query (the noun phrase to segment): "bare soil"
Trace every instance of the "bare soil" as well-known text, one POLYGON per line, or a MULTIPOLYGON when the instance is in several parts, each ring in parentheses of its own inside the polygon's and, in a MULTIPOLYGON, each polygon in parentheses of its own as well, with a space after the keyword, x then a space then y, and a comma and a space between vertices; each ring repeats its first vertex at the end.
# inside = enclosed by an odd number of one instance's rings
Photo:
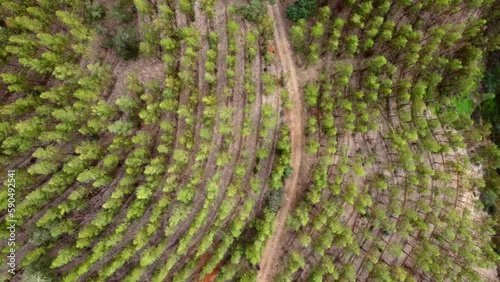
POLYGON ((273 233, 271 237, 267 242, 262 257, 260 265, 260 269, 257 277, 257 281, 270 281, 273 270, 281 249, 282 240, 285 233, 285 227, 286 219, 294 203, 299 188, 298 183, 304 142, 303 138, 302 113, 302 101, 296 74, 296 68, 292 56, 292 52, 288 41, 286 37, 286 32, 278 5, 268 6, 268 11, 275 21, 274 37, 276 42, 277 52, 283 68, 288 75, 287 85, 286 85, 293 103, 291 110, 286 113, 286 119, 290 127, 291 141, 291 164, 293 168, 293 172, 292 177, 285 182, 285 203, 278 212, 273 233))

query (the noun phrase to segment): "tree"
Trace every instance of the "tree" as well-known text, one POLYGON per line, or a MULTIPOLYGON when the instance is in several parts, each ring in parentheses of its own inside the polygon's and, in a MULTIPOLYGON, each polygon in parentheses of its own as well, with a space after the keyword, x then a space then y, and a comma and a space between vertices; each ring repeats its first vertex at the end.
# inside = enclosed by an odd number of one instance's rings
POLYGON ((369 22, 366 29, 365 28, 365 33, 368 38, 373 38, 379 33, 379 29, 383 22, 384 22, 384 18, 379 16, 375 16, 377 17, 373 17, 369 22))
POLYGON ((75 248, 66 248, 60 250, 57 256, 52 263, 50 267, 52 268, 56 268, 64 265, 68 263, 79 254, 79 250, 75 248))
POLYGON ((315 64, 319 61, 320 56, 319 51, 320 46, 316 43, 314 43, 310 45, 308 49, 308 57, 307 55, 308 61, 309 63, 314 65, 315 64))
POLYGON ((305 266, 305 261, 301 254, 299 252, 295 251, 291 254, 289 261, 288 262, 288 268, 292 273, 305 266))
POLYGON ((331 9, 327 6, 323 6, 325 7, 320 8, 318 12, 318 22, 323 24, 327 22, 331 14, 331 9))
POLYGON ((393 35, 393 31, 396 26, 396 24, 392 21, 389 20, 389 21, 384 22, 382 25, 381 30, 379 35, 382 40, 384 41, 388 41, 392 39, 393 35))
POLYGON ((137 31, 130 27, 126 28, 118 28, 116 33, 112 40, 112 45, 116 52, 118 56, 125 60, 132 60, 136 58, 139 54, 139 41, 137 37, 137 31))
POLYGON ((139 110, 140 106, 138 102, 134 99, 130 97, 126 96, 122 96, 116 100, 116 103, 122 112, 131 115, 129 114, 134 114, 139 110))
POLYGON ((140 14, 147 15, 151 14, 152 10, 152 9, 149 2, 145 0, 133 0, 134 4, 135 7, 140 14))
POLYGON ((327 47, 329 52, 334 53, 338 51, 339 47, 339 40, 342 34, 342 30, 344 25, 345 25, 345 20, 337 17, 333 21, 331 33, 329 40, 328 38, 327 47))
POLYGON ((28 91, 29 87, 25 77, 22 76, 24 75, 5 72, 1 74, 0 75, 4 83, 8 85, 7 89, 11 92, 19 92, 28 91))
POLYGON ((371 273, 372 277, 376 279, 375 281, 392 281, 389 269, 388 268, 385 264, 381 263, 375 263, 375 266, 371 273))
POLYGON ((380 56, 375 56, 368 61, 366 67, 372 72, 377 72, 387 63, 387 59, 382 55, 378 55, 380 56))
POLYGON ((120 120, 118 120, 112 124, 108 126, 108 130, 112 133, 119 135, 126 135, 131 132, 134 127, 134 125, 132 122, 120 120))
POLYGON ((240 6, 236 8, 236 12, 243 16, 245 19, 251 22, 258 23, 261 18, 261 15, 265 14, 265 8, 264 1, 260 0, 252 0, 247 4, 245 4, 240 6))
POLYGON ((273 36, 274 26, 274 22, 273 18, 266 13, 262 18, 259 24, 259 31, 265 40, 271 40, 273 36))
POLYGON ((290 30, 290 36, 293 46, 297 52, 303 52, 305 47, 305 21, 302 19, 292 26, 290 30))
POLYGON ((370 38, 366 38, 368 39, 364 40, 360 47, 361 51, 365 52, 369 50, 373 47, 375 42, 374 41, 374 40, 370 38))
POLYGON ((34 174, 49 175, 57 171, 59 165, 49 160, 40 160, 31 166, 28 170, 29 174, 34 174))
POLYGON ((319 93, 319 86, 316 84, 310 83, 308 84, 307 84, 304 90, 305 97, 306 103, 309 107, 312 107, 316 105, 317 104, 317 100, 319 93))
POLYGON ((78 154, 80 159, 86 162, 90 162, 101 158, 102 154, 102 149, 98 143, 96 142, 91 142, 84 141, 82 144, 75 148, 75 153, 77 153, 78 154))
POLYGON ((344 201, 349 204, 352 205, 354 204, 354 201, 358 194, 358 188, 355 182, 349 182, 345 188, 345 190, 343 196, 344 201))
POLYGON ((358 37, 355 35, 350 35, 346 37, 345 41, 346 47, 345 46, 345 51, 349 57, 351 57, 357 52, 359 44, 358 37))
POLYGON ((70 27, 70 32, 77 40, 82 41, 86 41, 90 39, 92 35, 92 34, 91 30, 87 28, 83 22, 83 21, 73 14, 70 13, 66 11, 59 10, 55 12, 55 14, 63 23, 69 27, 70 27))
POLYGON ((356 272, 353 264, 348 264, 343 267, 340 272, 340 279, 343 281, 356 281, 356 272))
POLYGON ((191 17, 195 14, 194 13, 192 5, 192 1, 188 0, 180 0, 179 2, 179 6, 182 13, 186 14, 186 15, 191 17))
POLYGON ((353 65, 350 63, 340 63, 335 66, 336 73, 339 77, 334 81, 337 83, 337 81, 340 86, 344 87, 348 86, 351 76, 353 72, 353 65))
POLYGON ((317 5, 316 0, 298 0, 293 4, 286 8, 286 16, 291 20, 295 22, 296 22, 301 19, 306 19, 313 15, 317 12, 317 5))
POLYGON ((311 138, 307 140, 306 149, 307 153, 311 154, 315 154, 318 152, 320 145, 319 141, 315 139, 311 138))
POLYGON ((247 49, 247 55, 250 61, 254 59, 256 57, 257 53, 256 43, 257 41, 257 33, 254 31, 250 32, 249 31, 246 35, 246 40, 245 45, 247 49))
POLYGON ((349 20, 352 25, 356 27, 363 28, 364 26, 364 21, 361 15, 357 14, 358 13, 353 13, 353 14, 349 20))

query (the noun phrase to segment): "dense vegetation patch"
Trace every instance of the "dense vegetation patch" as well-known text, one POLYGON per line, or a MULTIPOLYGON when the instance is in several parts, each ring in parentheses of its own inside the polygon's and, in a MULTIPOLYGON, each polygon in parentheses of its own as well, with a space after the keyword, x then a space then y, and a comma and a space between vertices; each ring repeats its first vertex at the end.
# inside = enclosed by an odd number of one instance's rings
POLYGON ((298 0, 293 4, 286 8, 286 16, 291 20, 295 22, 301 19, 306 19, 312 16, 316 13, 317 9, 317 0, 298 0))

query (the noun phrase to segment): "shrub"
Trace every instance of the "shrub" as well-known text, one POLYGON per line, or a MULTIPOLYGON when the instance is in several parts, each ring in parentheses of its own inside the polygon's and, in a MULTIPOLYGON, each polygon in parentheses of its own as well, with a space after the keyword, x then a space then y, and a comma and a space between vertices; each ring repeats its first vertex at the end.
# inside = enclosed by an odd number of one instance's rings
POLYGON ((274 212, 278 211, 282 205, 284 194, 283 188, 281 188, 277 190, 271 190, 267 197, 267 203, 270 209, 274 212))
POLYGON ((115 36, 113 37, 112 42, 113 47, 118 56, 125 60, 131 60, 137 58, 139 51, 139 41, 137 37, 137 33, 135 29, 131 28, 119 28, 115 36))
POLYGON ((32 263, 28 266, 27 266, 22 274, 21 281, 24 282, 34 282, 32 281, 41 282, 45 282, 56 281, 54 272, 49 268, 50 263, 47 257, 41 256, 37 261, 32 263))
POLYGON ((295 22, 296 22, 301 19, 306 19, 315 14, 317 10, 317 4, 316 0, 297 0, 293 5, 289 6, 286 10, 286 16, 291 20, 295 22))

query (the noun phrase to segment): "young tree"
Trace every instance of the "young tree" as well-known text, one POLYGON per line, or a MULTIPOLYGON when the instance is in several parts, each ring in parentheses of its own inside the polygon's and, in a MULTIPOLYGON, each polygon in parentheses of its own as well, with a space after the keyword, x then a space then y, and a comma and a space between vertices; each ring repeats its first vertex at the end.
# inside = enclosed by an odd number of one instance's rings
POLYGON ((306 19, 315 14, 317 10, 317 5, 316 0, 297 0, 297 1, 286 9, 286 16, 291 20, 295 22, 296 22, 301 19, 306 19))
POLYGON ((52 263, 50 267, 52 268, 56 268, 64 265, 68 263, 79 254, 79 250, 75 248, 66 248, 60 250, 57 256, 52 263))
POLYGON ((240 14, 247 20, 254 23, 258 23, 261 18, 261 14, 265 14, 265 8, 264 1, 260 0, 252 0, 247 4, 245 4, 240 6, 236 8, 236 12, 240 14))
POLYGON ((308 84, 307 84, 304 90, 305 97, 306 103, 309 107, 312 107, 316 105, 317 103, 317 99, 319 95, 319 86, 316 84, 310 83, 308 84))
POLYGON ((293 47, 294 46, 295 50, 299 52, 303 52, 305 47, 305 36, 306 30, 305 32, 306 25, 305 20, 301 19, 291 27, 290 32, 290 36, 293 47))
POLYGON ((345 20, 341 18, 337 17, 333 21, 330 38, 328 39, 327 46, 328 51, 335 54, 339 49, 339 41, 341 37, 342 33, 342 30, 345 24, 345 20))
POLYGON ((324 33, 324 28, 322 23, 321 22, 317 22, 311 29, 311 36, 313 40, 318 40, 322 38, 324 33))
POLYGON ((345 42, 346 45, 345 50, 347 56, 350 57, 354 56, 354 55, 358 50, 359 43, 358 38, 356 35, 350 35, 346 37, 345 42))

